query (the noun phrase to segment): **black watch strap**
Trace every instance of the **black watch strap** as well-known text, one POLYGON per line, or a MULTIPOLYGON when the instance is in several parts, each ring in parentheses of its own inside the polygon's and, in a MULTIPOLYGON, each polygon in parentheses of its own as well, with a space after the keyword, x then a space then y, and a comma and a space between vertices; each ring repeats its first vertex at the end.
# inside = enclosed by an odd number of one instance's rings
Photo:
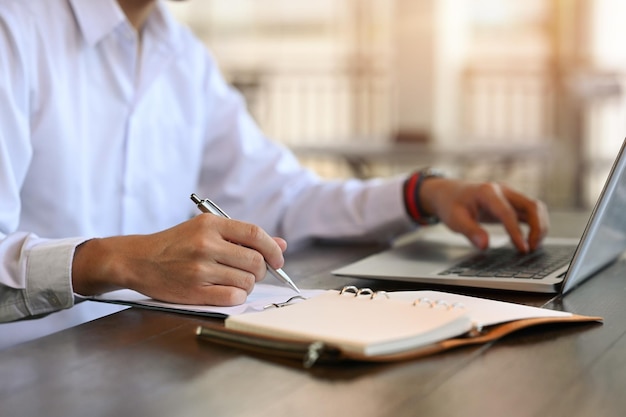
POLYGON ((421 225, 430 225, 438 223, 439 220, 436 216, 428 215, 424 209, 420 198, 421 188, 424 181, 430 178, 437 177, 443 177, 443 175, 440 171, 430 168, 426 168, 415 172, 406 179, 403 190, 405 207, 408 214, 412 220, 421 225))

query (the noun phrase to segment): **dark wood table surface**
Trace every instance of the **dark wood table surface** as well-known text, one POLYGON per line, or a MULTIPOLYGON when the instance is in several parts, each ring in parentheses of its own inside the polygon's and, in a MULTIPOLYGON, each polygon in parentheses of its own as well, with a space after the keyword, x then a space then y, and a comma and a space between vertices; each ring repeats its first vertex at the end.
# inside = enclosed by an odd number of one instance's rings
MULTIPOLYGON (((298 363, 278 361, 199 341, 194 334, 195 327, 212 319, 132 308, 0 351, 0 417, 167 416, 391 416, 626 416, 626 265, 619 261, 565 296, 521 294, 456 289, 463 293, 518 302, 604 317, 606 323, 534 328, 512 335, 492 344, 460 349, 413 361, 388 364, 346 364, 303 369, 298 363)), ((317 245, 290 255, 284 269, 304 288, 337 288, 349 284, 379 289, 421 289, 414 285, 332 277, 330 270, 381 248, 373 246, 339 246, 317 245)), ((585 215, 563 214, 553 218, 555 233, 575 235, 584 227, 585 215)))

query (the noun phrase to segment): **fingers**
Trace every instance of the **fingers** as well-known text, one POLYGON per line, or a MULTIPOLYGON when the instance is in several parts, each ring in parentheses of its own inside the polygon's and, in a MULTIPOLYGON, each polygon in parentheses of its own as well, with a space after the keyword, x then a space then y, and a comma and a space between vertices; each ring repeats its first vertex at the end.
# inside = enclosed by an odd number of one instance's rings
POLYGON ((278 237, 274 237, 275 242, 278 244, 282 252, 285 252, 287 248, 287 242, 283 239, 278 237))
POLYGON ((183 304, 226 306, 242 304, 253 290, 256 280, 255 275, 244 270, 214 262, 207 262, 195 271, 187 271, 181 268, 178 276, 164 280, 159 286, 152 288, 146 288, 140 291, 158 300, 183 304))
POLYGON ((186 295, 181 303, 188 304, 203 305, 226 306, 230 306, 243 304, 254 287, 254 279, 250 279, 250 275, 240 277, 234 269, 230 268, 230 271, 224 271, 220 274, 214 276, 218 279, 209 285, 202 285, 195 288, 186 295))
POLYGON ((481 221, 492 222, 496 221, 501 223, 510 237, 512 243, 519 251, 524 253, 538 248, 548 229, 548 216, 546 207, 542 202, 530 198, 508 187, 494 183, 469 183, 461 181, 451 181, 447 183, 441 183, 441 189, 433 194, 437 197, 437 213, 444 222, 453 230, 463 234, 478 248, 483 249, 488 246, 488 233, 479 225, 481 221), (529 229, 527 238, 521 227, 520 222, 528 223, 529 229))
POLYGON ((285 263, 282 253, 287 243, 282 239, 271 237, 258 226, 234 220, 214 216, 210 214, 202 214, 196 217, 198 225, 195 235, 199 266, 204 269, 203 275, 215 285, 229 285, 238 287, 250 292, 254 283, 262 280, 267 273, 266 262, 271 264, 275 268, 280 268, 285 263))
POLYGON ((182 304, 202 305, 221 306, 225 307, 243 304, 247 300, 248 292, 238 287, 217 285, 211 285, 198 288, 194 291, 189 293, 179 299, 172 298, 171 294, 167 294, 162 297, 152 296, 157 300, 182 304))
MULTIPOLYGON (((216 262, 221 265, 232 270, 239 271, 244 275, 249 275, 253 277, 253 283, 262 280, 266 273, 266 262, 261 253, 253 249, 241 246, 228 241, 217 242, 217 247, 213 249, 211 255, 207 254, 207 259, 210 259, 209 256, 216 262)), ((227 284, 227 282, 219 282, 222 284, 227 284)))
POLYGON ((450 194, 445 201, 446 206, 451 206, 449 210, 444 209, 441 218, 449 228, 466 236, 478 249, 484 249, 488 247, 489 240, 487 231, 480 226, 479 221, 500 221, 509 235, 514 246, 521 252, 527 252, 528 248, 515 210, 504 195, 497 184, 486 183, 478 184, 472 183, 458 182, 445 193, 450 194))
POLYGON ((214 285, 223 286, 228 286, 243 289, 247 294, 251 293, 254 287, 255 283, 259 281, 256 275, 246 270, 228 265, 224 265, 219 263, 212 263, 207 263, 207 267, 197 276, 197 287, 206 287, 214 285))
POLYGON ((147 235, 121 236, 88 241, 77 250, 73 267, 73 283, 77 289, 86 295, 121 288, 130 288, 153 298, 174 303, 193 304, 229 305, 241 304, 254 287, 255 283, 263 279, 267 273, 266 258, 276 268, 282 267, 284 262, 282 253, 286 246, 285 240, 271 237, 260 228, 249 224, 208 214, 201 214, 188 221, 158 233, 147 235))
POLYGON ((532 199, 514 190, 507 187, 503 187, 503 192, 509 202, 514 209, 520 220, 526 222, 529 227, 527 242, 530 250, 532 251, 538 248, 548 232, 549 228, 549 216, 547 208, 544 203, 538 200, 532 199))
POLYGON ((258 226, 251 224, 229 219, 221 219, 223 224, 219 229, 221 236, 226 240, 253 250, 257 251, 265 261, 275 268, 280 268, 284 265, 283 250, 279 243, 267 234, 263 229, 258 226))
POLYGON ((529 251, 529 246, 520 227, 520 219, 517 212, 510 199, 511 194, 505 195, 501 186, 491 183, 480 185, 482 199, 481 203, 484 209, 494 218, 501 222, 515 247, 521 252, 525 253, 529 251))
POLYGON ((225 286, 210 286, 202 289, 197 296, 199 300, 192 304, 222 306, 231 306, 243 304, 246 301, 248 293, 240 288, 225 286))
POLYGON ((529 218, 527 222, 530 226, 530 229, 528 239, 530 250, 536 250, 541 244, 541 243, 547 234, 549 229, 549 217, 547 207, 541 202, 539 202, 535 214, 529 218))
POLYGON ((196 217, 200 224, 196 231, 196 237, 203 241, 198 246, 200 250, 198 262, 202 271, 194 276, 200 280, 195 291, 191 292, 184 297, 187 302, 216 305, 234 305, 243 303, 248 295, 253 290, 255 282, 261 281, 266 275, 266 261, 272 263, 277 268, 282 267, 284 260, 282 254, 287 245, 283 239, 271 237, 258 226, 230 219, 218 217, 208 214, 202 214, 196 217))
POLYGON ((454 231, 462 234, 470 240, 474 246, 482 250, 486 249, 489 245, 489 234, 480 226, 475 217, 471 215, 470 211, 469 211, 464 208, 455 211, 446 223, 449 228, 454 231))

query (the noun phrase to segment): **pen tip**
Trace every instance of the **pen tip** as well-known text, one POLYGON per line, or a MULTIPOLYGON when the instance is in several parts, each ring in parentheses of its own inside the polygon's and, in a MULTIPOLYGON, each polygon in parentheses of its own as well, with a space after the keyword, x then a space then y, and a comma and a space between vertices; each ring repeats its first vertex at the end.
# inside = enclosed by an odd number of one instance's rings
POLYGON ((293 290, 299 294, 301 294, 301 292, 299 288, 294 284, 296 283, 290 282, 290 285, 293 290))

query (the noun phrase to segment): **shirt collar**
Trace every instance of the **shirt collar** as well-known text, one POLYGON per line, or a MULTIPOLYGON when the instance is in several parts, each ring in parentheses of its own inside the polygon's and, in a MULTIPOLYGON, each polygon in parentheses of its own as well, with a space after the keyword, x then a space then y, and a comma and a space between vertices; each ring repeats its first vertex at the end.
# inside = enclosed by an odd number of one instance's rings
POLYGON ((111 0, 69 0, 75 15, 77 21, 85 39, 90 46, 93 46, 109 34, 120 24, 126 20, 124 13, 116 2, 111 0))
MULTIPOLYGON (((93 46, 111 33, 121 24, 127 21, 126 16, 115 0, 69 0, 82 34, 89 45, 93 46)), ((157 1, 154 12, 148 17, 144 30, 144 35, 152 37, 162 46, 177 50, 182 47, 181 28, 162 1, 157 1)))
POLYGON ((157 1, 155 9, 151 15, 147 20, 144 29, 144 36, 148 36, 156 40, 157 44, 164 48, 168 48, 174 51, 182 50, 184 41, 183 31, 185 30, 180 24, 172 15, 166 5, 161 1, 157 1))

